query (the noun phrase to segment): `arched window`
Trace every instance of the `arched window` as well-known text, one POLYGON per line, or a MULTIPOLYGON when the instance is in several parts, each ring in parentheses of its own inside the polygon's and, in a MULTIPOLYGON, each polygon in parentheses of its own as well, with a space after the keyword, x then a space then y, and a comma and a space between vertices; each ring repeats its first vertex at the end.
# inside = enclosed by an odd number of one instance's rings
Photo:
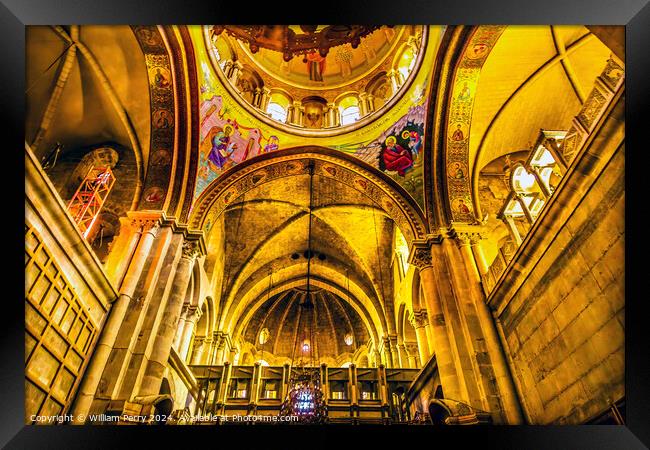
POLYGON ((342 126, 351 124, 357 121, 360 117, 360 112, 359 107, 355 105, 351 105, 341 110, 341 124, 342 126))
POLYGON ((273 102, 269 102, 266 112, 275 120, 282 122, 286 122, 287 116, 287 110, 277 103, 273 102))
POLYGON ((397 69, 400 73, 403 79, 406 80, 414 66, 417 58, 415 51, 411 47, 407 47, 407 49, 403 53, 399 60, 397 69))

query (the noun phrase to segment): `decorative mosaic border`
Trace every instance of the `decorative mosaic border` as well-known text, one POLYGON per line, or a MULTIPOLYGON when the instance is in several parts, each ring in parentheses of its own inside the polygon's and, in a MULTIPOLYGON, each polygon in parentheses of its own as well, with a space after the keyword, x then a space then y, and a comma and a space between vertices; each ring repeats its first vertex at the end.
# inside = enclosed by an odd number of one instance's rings
POLYGON ((447 178, 447 192, 453 221, 469 223, 475 222, 469 167, 469 137, 474 101, 481 70, 490 52, 507 26, 479 26, 466 45, 455 71, 446 124, 445 147, 445 170, 447 178))
POLYGON ((201 195, 195 204, 190 221, 190 227, 201 229, 208 233, 214 221, 228 206, 231 202, 247 191, 257 186, 275 179, 308 172, 303 159, 315 159, 315 173, 322 176, 333 178, 363 193, 388 213, 403 233, 409 244, 413 239, 423 239, 427 231, 426 222, 415 202, 411 200, 412 204, 406 200, 409 196, 401 197, 390 192, 396 189, 379 177, 360 167, 359 162, 348 161, 337 156, 314 152, 314 149, 307 148, 285 153, 281 156, 276 155, 270 160, 259 161, 246 167, 238 166, 238 170, 230 175, 226 175, 214 181, 201 195))
POLYGON ((132 29, 144 54, 148 73, 151 114, 150 148, 148 165, 143 193, 139 205, 139 209, 162 209, 169 191, 170 176, 174 155, 175 109, 174 100, 172 68, 164 41, 156 26, 133 26, 132 29))

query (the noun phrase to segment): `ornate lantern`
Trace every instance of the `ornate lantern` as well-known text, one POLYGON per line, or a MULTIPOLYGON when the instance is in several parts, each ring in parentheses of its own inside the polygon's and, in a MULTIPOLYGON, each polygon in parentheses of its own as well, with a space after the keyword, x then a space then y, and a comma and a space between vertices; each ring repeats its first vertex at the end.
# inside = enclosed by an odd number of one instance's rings
POLYGON ((322 423, 326 421, 327 417, 327 407, 324 400, 324 396, 320 386, 320 374, 319 369, 310 369, 302 368, 293 372, 290 385, 290 390, 280 410, 280 415, 285 416, 298 416, 298 423, 322 423))

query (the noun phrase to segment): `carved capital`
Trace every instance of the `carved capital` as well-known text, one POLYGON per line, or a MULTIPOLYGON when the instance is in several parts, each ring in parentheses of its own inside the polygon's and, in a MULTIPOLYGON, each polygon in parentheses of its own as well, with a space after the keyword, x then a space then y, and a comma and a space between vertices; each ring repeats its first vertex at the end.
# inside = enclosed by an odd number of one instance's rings
POLYGON ((160 229, 161 214, 153 212, 131 211, 127 213, 127 219, 129 224, 132 228, 141 232, 142 233, 149 233, 155 237, 160 229))
POLYGON ((424 327, 428 325, 428 317, 427 310, 423 309, 422 310, 414 311, 411 316, 410 320, 414 328, 418 329, 419 328, 424 327))
POLYGON ((430 249, 429 244, 423 244, 421 245, 415 245, 410 255, 409 263, 421 269, 432 266, 432 258, 430 249))
POLYGON ((418 346, 416 342, 405 342, 404 345, 406 352, 409 357, 413 357, 413 356, 417 357, 419 354, 418 346))
POLYGON ((184 318, 186 317, 188 313, 189 305, 188 303, 184 303, 182 306, 180 318, 184 318))
POLYGON ((196 306, 192 305, 187 307, 188 308, 186 316, 186 320, 188 320, 197 323, 200 318, 202 315, 202 310, 196 306))
POLYGON ((470 245, 477 245, 482 238, 481 234, 477 232, 456 232, 456 241, 459 246, 470 245))
POLYGON ((189 241, 185 240, 182 245, 183 247, 182 249, 183 257, 190 260, 194 260, 198 256, 200 252, 198 243, 195 241, 189 241))

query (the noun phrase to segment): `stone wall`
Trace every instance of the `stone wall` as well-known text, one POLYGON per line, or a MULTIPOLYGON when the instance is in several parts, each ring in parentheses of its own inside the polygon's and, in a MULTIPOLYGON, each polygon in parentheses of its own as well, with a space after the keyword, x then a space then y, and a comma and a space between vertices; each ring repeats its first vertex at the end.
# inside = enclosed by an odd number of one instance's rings
POLYGON ((624 148, 620 115, 623 107, 621 102, 571 175, 576 179, 569 179, 545 217, 540 218, 534 231, 548 236, 536 242, 526 239, 515 258, 515 269, 505 274, 504 279, 511 278, 497 287, 489 301, 497 316, 512 372, 528 422, 534 424, 581 424, 601 413, 624 396, 624 250, 625 222, 624 148))

